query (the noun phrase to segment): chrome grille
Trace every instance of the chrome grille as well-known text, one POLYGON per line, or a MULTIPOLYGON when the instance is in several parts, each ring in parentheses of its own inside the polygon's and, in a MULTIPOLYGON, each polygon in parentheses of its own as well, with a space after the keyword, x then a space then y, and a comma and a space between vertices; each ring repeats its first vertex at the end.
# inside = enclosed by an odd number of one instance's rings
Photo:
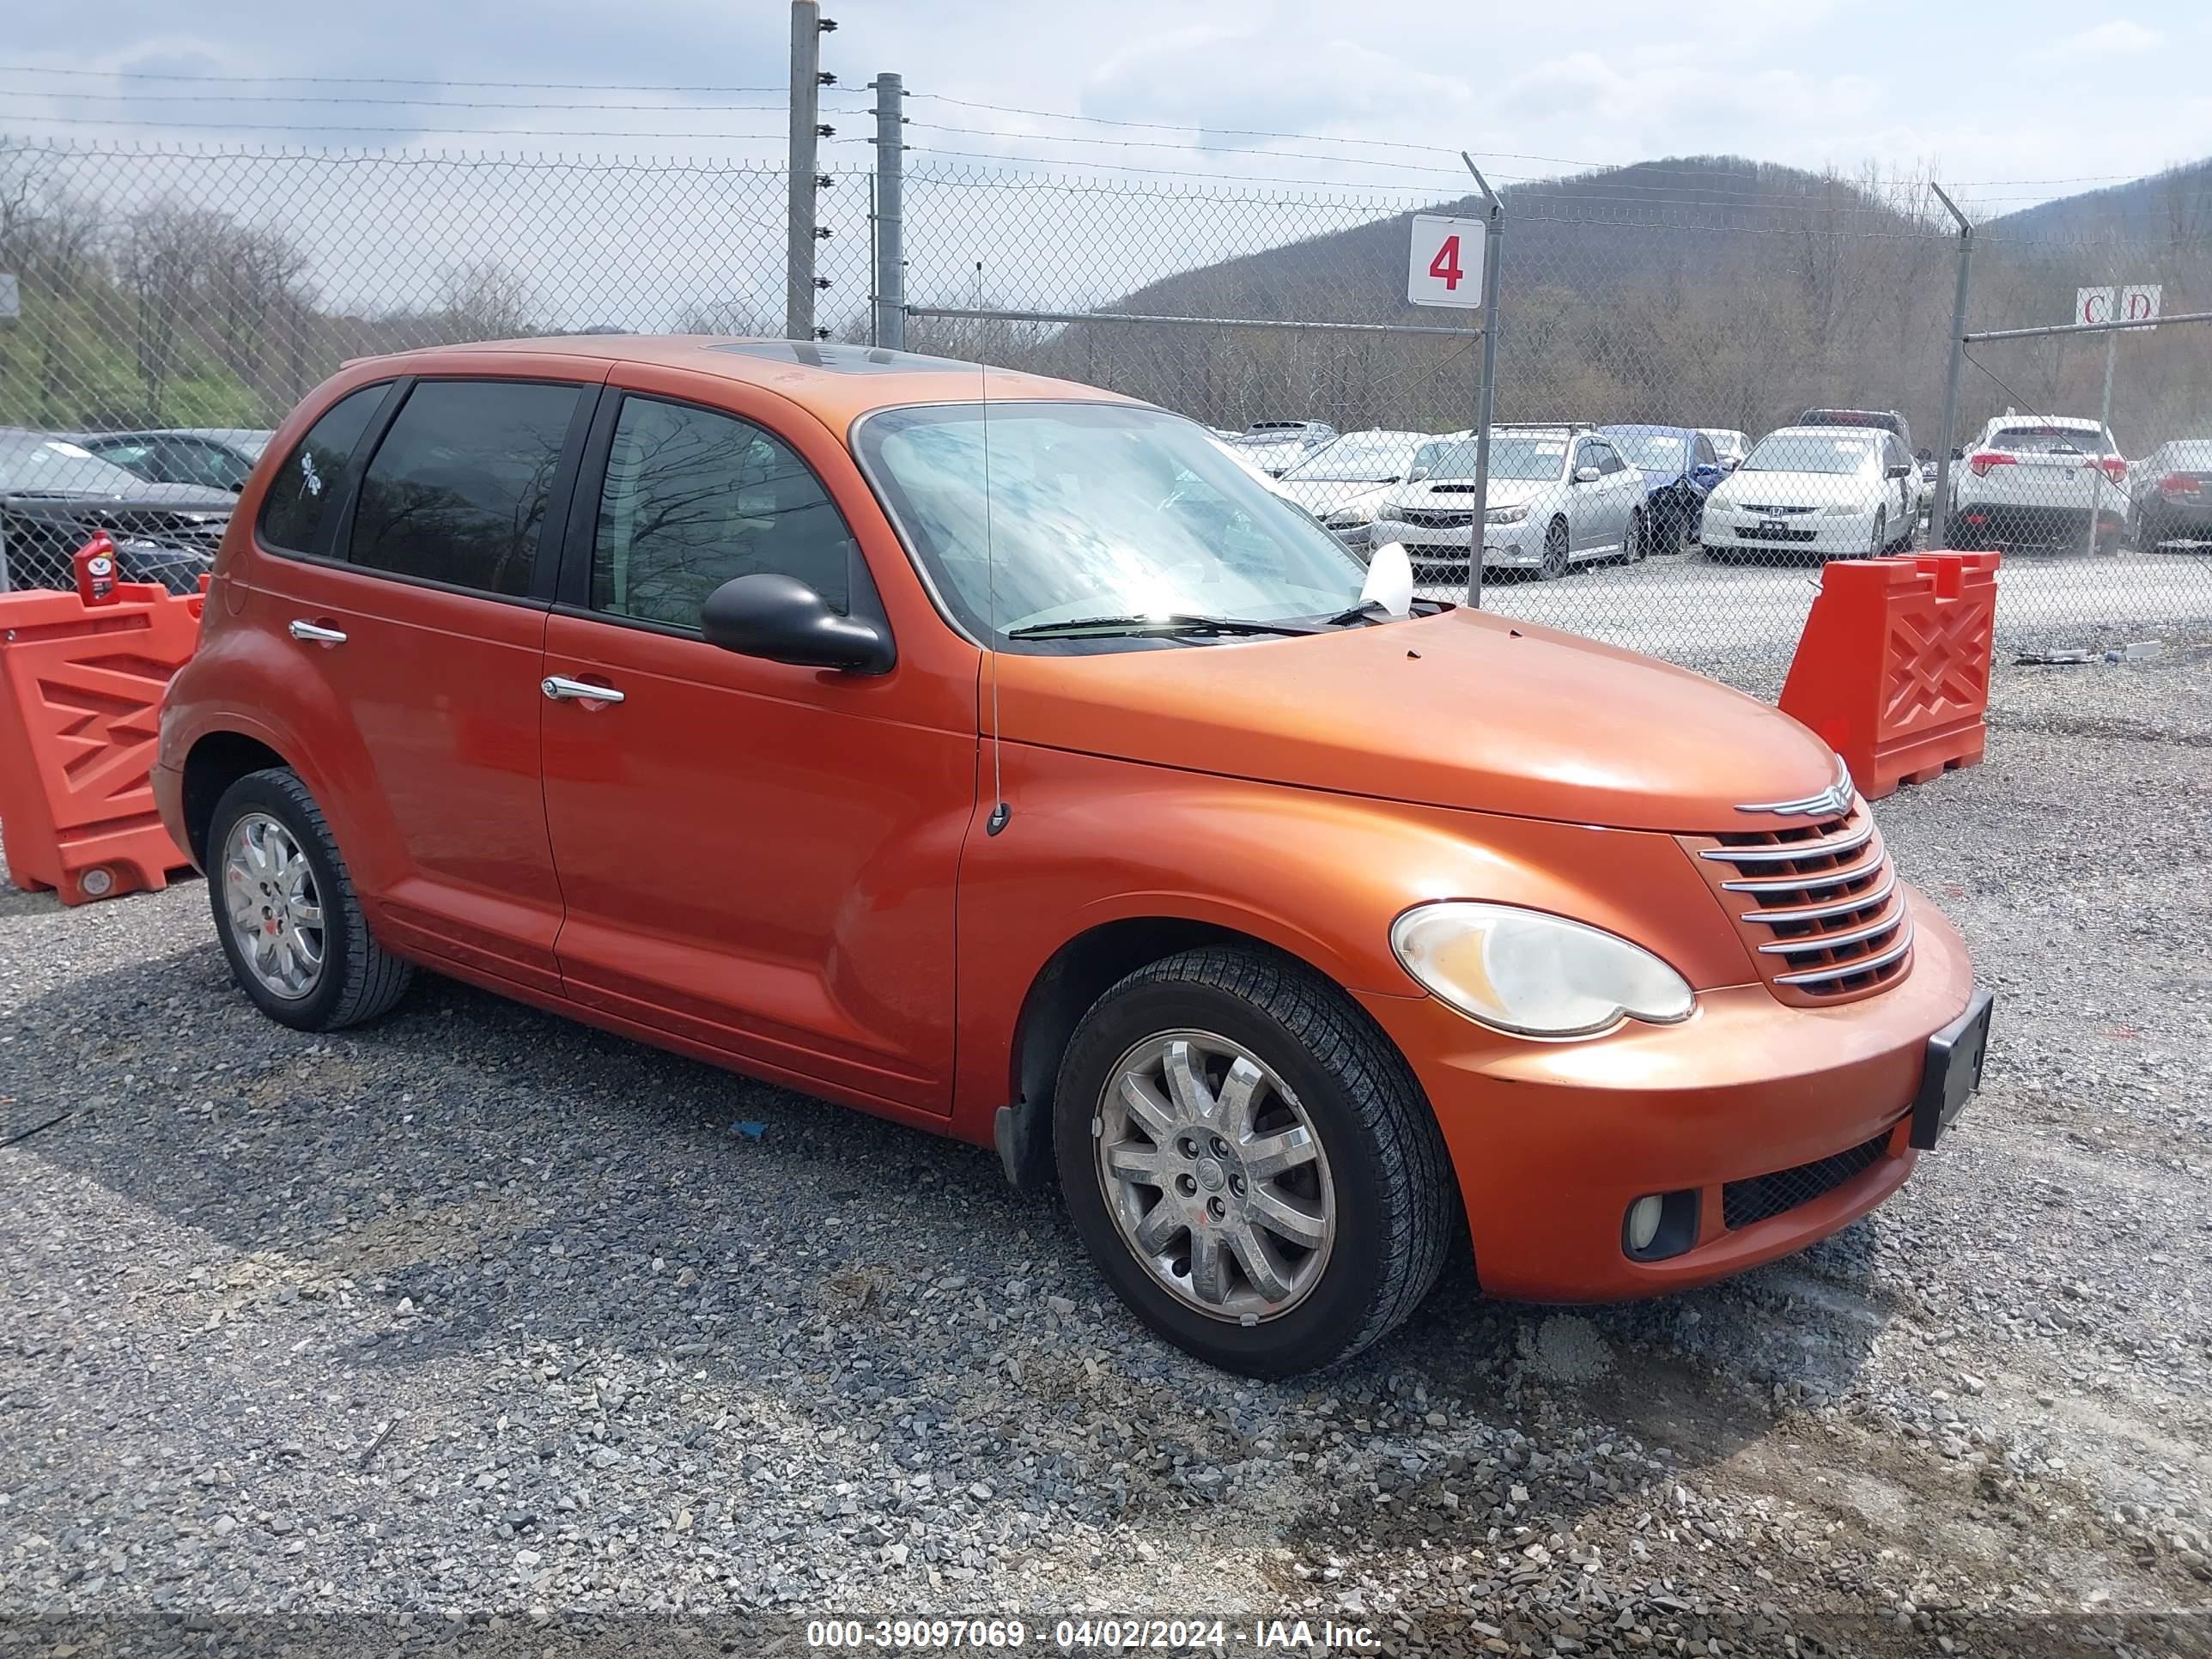
POLYGON ((1888 855, 1863 800, 1854 796, 1848 811, 1804 826, 1681 838, 1751 950, 1763 978, 1785 1002, 1817 1006, 1873 994, 1898 981, 1909 969, 1912 941, 1912 918, 1888 855))
POLYGON ((1445 510, 1419 508, 1402 508, 1392 514, 1401 522, 1422 527, 1439 528, 1468 526, 1472 525, 1474 514, 1469 510, 1445 510))

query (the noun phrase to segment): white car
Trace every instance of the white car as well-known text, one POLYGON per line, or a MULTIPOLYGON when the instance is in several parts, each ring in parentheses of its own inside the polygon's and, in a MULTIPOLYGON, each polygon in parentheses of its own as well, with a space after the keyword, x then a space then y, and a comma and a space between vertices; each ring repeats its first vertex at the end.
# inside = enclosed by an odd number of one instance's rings
POLYGON ((1917 526, 1921 487, 1912 456, 1895 434, 1881 428, 1796 427, 1782 428, 1761 439, 1706 500, 1701 541, 1711 558, 1727 562, 1749 555, 1808 556, 1813 558, 1872 557, 1910 548, 1917 526))
POLYGON ((1278 492, 1302 505, 1346 545, 1358 550, 1368 547, 1370 527, 1392 486, 1405 483, 1417 452, 1432 435, 1419 432, 1373 429, 1346 434, 1286 471, 1278 482, 1278 492))
POLYGON ((1698 428, 1712 444, 1720 464, 1724 471, 1733 471, 1748 453, 1750 443, 1747 434, 1740 430, 1722 428, 1698 428))
POLYGON ((1272 476, 1279 477, 1319 449, 1335 440, 1338 435, 1334 428, 1326 422, 1306 421, 1258 422, 1229 441, 1241 450, 1248 459, 1272 476))
POLYGON ((2092 418, 2008 415, 1992 419, 1952 469, 1953 500, 1944 545, 1961 549, 1993 548, 2009 550, 2028 544, 2079 550, 2089 544, 2091 513, 2097 514, 2096 546, 2100 552, 2117 551, 2129 514, 2130 469, 2109 429, 2092 418))
MULTIPOLYGON (((1484 568, 1533 569, 1547 580, 1564 574, 1572 562, 1617 557, 1642 558, 1646 551, 1644 475, 1627 464, 1609 441, 1577 425, 1526 426, 1493 426, 1484 535, 1484 568)), ((1434 585, 1466 580, 1473 535, 1474 441, 1471 437, 1436 440, 1420 447, 1407 483, 1388 492, 1369 535, 1371 547, 1404 543, 1419 583, 1434 585)))

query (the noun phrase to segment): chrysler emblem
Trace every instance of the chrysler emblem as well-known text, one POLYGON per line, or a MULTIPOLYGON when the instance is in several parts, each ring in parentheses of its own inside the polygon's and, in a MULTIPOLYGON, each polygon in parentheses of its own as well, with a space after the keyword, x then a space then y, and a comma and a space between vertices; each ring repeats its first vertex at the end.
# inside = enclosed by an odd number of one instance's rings
POLYGON ((1739 804, 1735 810, 1742 812, 1793 817, 1832 817, 1847 815, 1854 800, 1855 788, 1847 769, 1839 760, 1837 779, 1823 792, 1808 798, 1785 801, 1739 804))

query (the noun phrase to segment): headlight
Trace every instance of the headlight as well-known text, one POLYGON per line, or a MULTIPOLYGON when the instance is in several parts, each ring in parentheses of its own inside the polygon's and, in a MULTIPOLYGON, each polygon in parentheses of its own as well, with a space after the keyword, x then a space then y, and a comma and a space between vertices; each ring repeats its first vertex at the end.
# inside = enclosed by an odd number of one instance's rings
POLYGON ((1493 525, 1505 525, 1519 523, 1528 517, 1529 508, 1525 505, 1487 509, 1485 514, 1485 523, 1493 525))
POLYGON ((1395 957, 1418 982, 1457 1011, 1487 1026, 1522 1036, 1577 1036, 1606 1030, 1626 1016, 1656 1023, 1678 1022, 1691 1014, 1695 997, 1685 981, 1660 958, 1614 934, 1555 915, 1516 907, 1467 901, 1443 901, 1419 905, 1399 916, 1390 932, 1395 957))
POLYGON ((1353 527, 1371 523, 1377 515, 1377 508, 1374 506, 1351 505, 1334 510, 1326 515, 1323 523, 1330 527, 1353 527))
POLYGON ((1864 516, 1868 509, 1861 506, 1845 503, 1827 506, 1823 510, 1823 516, 1838 517, 1864 516))

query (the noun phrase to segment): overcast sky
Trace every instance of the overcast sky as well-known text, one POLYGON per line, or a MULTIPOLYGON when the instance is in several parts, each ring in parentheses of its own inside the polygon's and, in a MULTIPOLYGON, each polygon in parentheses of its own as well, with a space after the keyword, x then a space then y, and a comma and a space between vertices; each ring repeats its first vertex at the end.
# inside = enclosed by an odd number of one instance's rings
MULTIPOLYGON (((1451 0, 1327 4, 1316 0, 1115 0, 1106 5, 966 0, 832 0, 823 60, 848 88, 897 69, 914 92, 1004 106, 1161 125, 1159 129, 1102 127, 916 99, 910 141, 922 149, 1101 167, 1243 174, 1449 191, 1460 147, 1507 178, 1673 155, 1727 153, 1805 166, 1863 164, 1959 181, 1992 212, 2087 185, 2067 181, 2139 173, 2212 153, 2212 9, 2196 0, 2128 0, 2112 11, 2036 0, 1977 6, 1790 0, 1485 4, 1451 0), (1379 143, 1322 144, 1244 137, 1245 130, 1379 143)), ((534 93, 461 86, 464 82, 778 88, 786 79, 788 9, 775 0, 404 0, 311 9, 258 0, 110 0, 101 5, 12 7, 0 62, 45 70, 137 73, 0 75, 0 131, 69 136, 522 147, 548 150, 781 156, 779 94, 534 93), (208 76, 406 77, 432 85, 327 86, 140 78, 158 71, 208 76), (325 96, 522 104, 513 109, 286 101, 310 89, 325 96)), ((826 159, 862 166, 861 121, 842 112, 826 159)))

